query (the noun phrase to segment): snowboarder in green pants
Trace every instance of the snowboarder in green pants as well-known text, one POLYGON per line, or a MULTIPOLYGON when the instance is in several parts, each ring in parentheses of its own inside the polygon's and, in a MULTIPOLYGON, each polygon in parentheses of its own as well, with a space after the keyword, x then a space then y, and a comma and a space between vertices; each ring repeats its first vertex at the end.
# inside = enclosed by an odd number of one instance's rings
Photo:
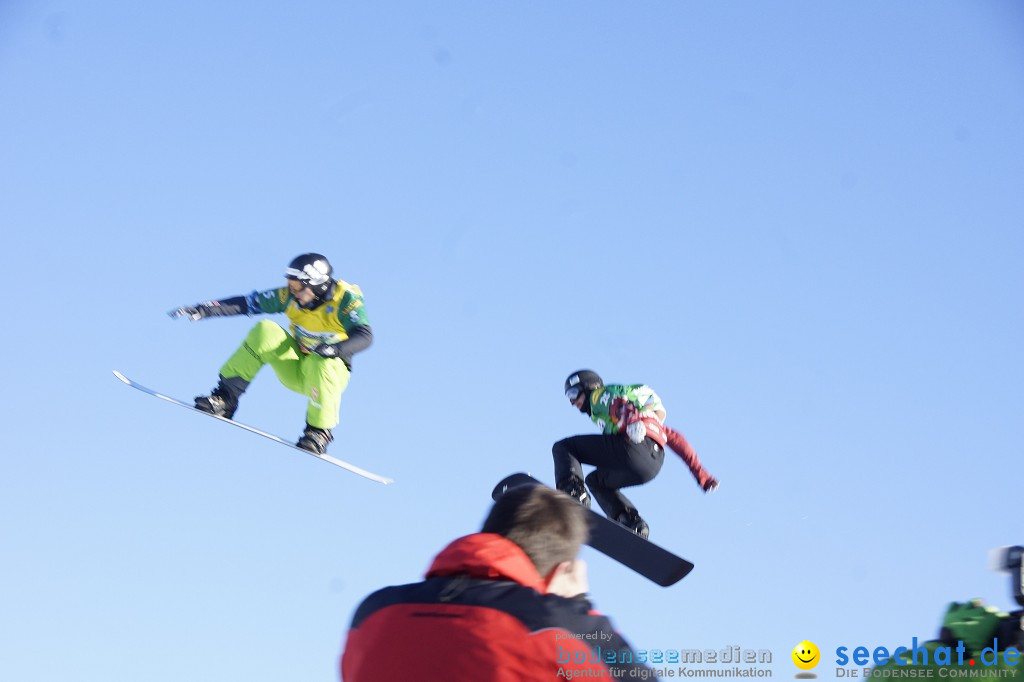
POLYGON ((209 395, 197 396, 194 403, 197 409, 229 419, 233 418, 241 395, 264 365, 269 364, 284 386, 307 397, 306 427, 296 446, 323 455, 333 438, 331 431, 338 423, 341 397, 348 383, 354 354, 369 347, 373 339, 360 287, 332 278, 333 270, 325 256, 306 252, 293 260, 285 270, 286 286, 177 308, 169 313, 172 318, 186 318, 194 321, 210 317, 283 313, 291 320, 290 332, 270 320, 259 321, 250 331, 241 345, 220 369, 218 384, 209 395))

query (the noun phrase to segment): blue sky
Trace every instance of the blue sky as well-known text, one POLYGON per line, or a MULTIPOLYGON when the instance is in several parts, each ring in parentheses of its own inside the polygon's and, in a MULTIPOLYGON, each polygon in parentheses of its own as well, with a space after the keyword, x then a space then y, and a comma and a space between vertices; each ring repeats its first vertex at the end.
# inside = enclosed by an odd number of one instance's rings
MULTIPOLYGON (((895 646, 934 636, 946 602, 978 596, 1009 609, 1006 578, 986 570, 988 549, 1023 542, 1018 513, 1024 374, 1021 312, 1024 194, 1024 10, 1018 2, 658 2, 240 3, 8 0, 0 6, 0 192, 5 240, 0 260, 14 290, 3 340, 5 454, 0 460, 0 674, 3 680, 334 680, 347 624, 359 600, 380 586, 417 580, 443 544, 480 526, 494 482, 519 469, 551 481, 550 444, 594 428, 562 398, 562 381, 574 369, 592 366, 610 382, 650 383, 723 488, 705 498, 674 456, 654 482, 632 494, 658 542, 695 562, 695 572, 671 589, 658 588, 586 549, 594 600, 638 649, 769 648, 781 678, 795 673, 788 652, 803 638, 817 643, 828 662, 837 646, 895 646), (289 259, 310 249, 328 254, 341 277, 363 287, 377 343, 358 357, 331 454, 396 479, 388 488, 132 391, 111 376, 113 369, 180 399, 206 391, 253 321, 241 318, 175 324, 164 313, 179 305, 276 286, 289 259)), ((237 418, 291 439, 301 433, 304 401, 264 372, 245 396, 237 418)))

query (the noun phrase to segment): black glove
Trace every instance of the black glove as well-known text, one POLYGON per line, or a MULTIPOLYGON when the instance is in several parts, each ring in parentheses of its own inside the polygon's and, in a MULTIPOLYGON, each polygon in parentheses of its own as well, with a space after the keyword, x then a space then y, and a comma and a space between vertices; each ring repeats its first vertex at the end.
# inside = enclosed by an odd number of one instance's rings
POLYGON ((340 357, 340 344, 320 343, 312 349, 312 352, 325 358, 336 358, 340 357))
POLYGON ((169 316, 173 319, 178 319, 184 317, 192 321, 196 321, 209 316, 209 308, 201 304, 193 306, 184 306, 168 312, 169 316))
POLYGON ((253 313, 249 308, 247 297, 237 296, 225 299, 208 301, 190 306, 184 306, 168 312, 171 318, 176 319, 184 317, 194 321, 210 317, 241 315, 249 315, 253 313))

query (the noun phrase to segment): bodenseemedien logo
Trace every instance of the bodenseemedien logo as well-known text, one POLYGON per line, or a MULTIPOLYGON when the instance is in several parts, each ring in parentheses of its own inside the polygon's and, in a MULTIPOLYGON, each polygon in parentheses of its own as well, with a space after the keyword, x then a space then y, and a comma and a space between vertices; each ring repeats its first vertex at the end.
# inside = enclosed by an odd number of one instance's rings
MULTIPOLYGON (((591 644, 590 651, 568 650, 559 644, 557 650, 557 661, 560 666, 556 677, 569 680, 595 676, 581 668, 582 664, 599 662, 609 666, 616 664, 641 664, 650 668, 630 670, 627 674, 618 675, 613 672, 606 677, 644 680, 667 677, 678 678, 732 677, 741 678, 758 678, 771 677, 772 652, 767 649, 749 649, 734 644, 721 649, 674 648, 664 649, 612 649, 600 644, 591 644)), ((585 636, 556 634, 555 638, 589 639, 585 636)))

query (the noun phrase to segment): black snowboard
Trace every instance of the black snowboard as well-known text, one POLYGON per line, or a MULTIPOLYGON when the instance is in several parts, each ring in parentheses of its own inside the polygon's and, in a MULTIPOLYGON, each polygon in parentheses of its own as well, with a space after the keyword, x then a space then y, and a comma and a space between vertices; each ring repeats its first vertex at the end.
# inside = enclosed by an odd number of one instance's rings
MULTIPOLYGON (((590 532, 588 545, 656 583, 662 586, 670 586, 685 577, 694 567, 692 563, 673 554, 636 534, 624 526, 588 509, 590 532)), ((524 485, 545 485, 526 473, 515 473, 503 479, 492 492, 492 498, 496 500, 509 489, 524 485)))

